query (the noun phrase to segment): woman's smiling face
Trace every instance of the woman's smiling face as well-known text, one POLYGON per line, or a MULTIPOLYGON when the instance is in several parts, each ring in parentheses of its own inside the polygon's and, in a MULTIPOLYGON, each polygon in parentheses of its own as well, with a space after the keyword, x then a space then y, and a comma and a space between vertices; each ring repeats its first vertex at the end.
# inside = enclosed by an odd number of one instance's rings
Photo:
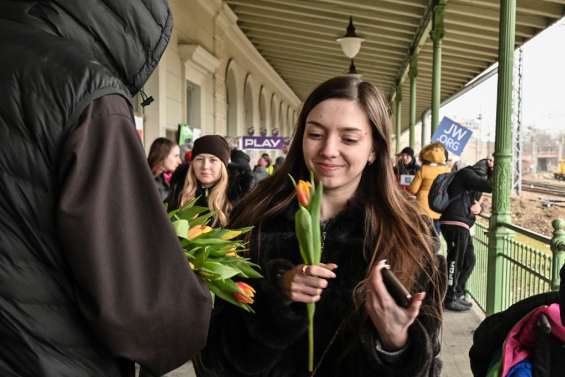
POLYGON ((323 184, 326 191, 336 190, 345 191, 352 197, 359 184, 364 169, 367 163, 374 160, 371 125, 366 114, 356 101, 345 99, 329 99, 321 102, 313 108, 307 116, 304 135, 302 144, 305 163, 309 170, 313 171, 323 184))

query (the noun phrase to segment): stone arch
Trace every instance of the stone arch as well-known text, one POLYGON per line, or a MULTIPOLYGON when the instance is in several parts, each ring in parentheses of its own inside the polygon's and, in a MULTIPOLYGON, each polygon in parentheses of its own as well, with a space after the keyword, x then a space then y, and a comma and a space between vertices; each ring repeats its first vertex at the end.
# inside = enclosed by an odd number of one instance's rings
POLYGON ((235 137, 239 135, 242 129, 243 115, 242 109, 243 105, 242 101, 243 97, 243 82, 236 62, 232 59, 230 59, 226 67, 225 79, 226 91, 226 136, 235 137))

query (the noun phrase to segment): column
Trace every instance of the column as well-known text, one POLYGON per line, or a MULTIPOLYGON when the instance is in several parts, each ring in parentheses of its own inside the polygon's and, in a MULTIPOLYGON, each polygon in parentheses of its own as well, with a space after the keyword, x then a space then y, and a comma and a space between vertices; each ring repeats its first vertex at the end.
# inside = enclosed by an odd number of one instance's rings
POLYGON ((513 61, 515 41, 516 0, 500 0, 499 55, 495 149, 494 155, 495 165, 492 198, 492 214, 489 227, 489 246, 487 284, 487 316, 502 310, 502 303, 503 291, 505 283, 503 277, 503 258, 502 258, 504 238, 512 234, 509 230, 500 225, 506 223, 511 223, 510 195, 512 183, 512 97, 513 61))
POLYGON ((446 3, 446 0, 435 0, 435 3, 433 17, 433 24, 431 33, 431 37, 433 42, 433 53, 432 94, 432 109, 431 130, 432 136, 435 131, 439 123, 439 112, 441 101, 441 51, 442 41, 444 34, 444 26, 443 22, 446 3))
POLYGON ((425 120, 426 116, 426 112, 424 112, 421 117, 421 144, 422 148, 427 144, 426 137, 426 124, 425 120))
POLYGON ((396 125, 395 129, 396 143, 396 154, 400 153, 401 148, 400 144, 401 122, 402 97, 402 94, 400 85, 399 84, 396 90, 395 101, 395 117, 396 125))
POLYGON ((415 129, 416 121, 416 98, 417 100, 416 91, 416 81, 418 73, 417 68, 417 56, 413 56, 411 60, 409 72, 410 80, 410 103, 409 142, 410 147, 414 149, 416 140, 415 129))

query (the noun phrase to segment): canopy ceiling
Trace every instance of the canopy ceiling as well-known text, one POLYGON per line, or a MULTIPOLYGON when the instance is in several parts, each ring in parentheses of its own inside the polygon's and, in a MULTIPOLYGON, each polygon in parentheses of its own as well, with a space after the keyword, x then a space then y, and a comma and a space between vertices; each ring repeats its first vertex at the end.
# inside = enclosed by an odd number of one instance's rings
MULTIPOLYGON (((402 78, 403 113, 402 117, 403 129, 408 128, 409 79, 406 73, 412 49, 419 51, 419 58, 417 86, 417 117, 431 106, 432 80, 432 43, 429 33, 431 22, 431 0, 227 0, 229 5, 239 18, 238 24, 258 50, 303 101, 316 85, 327 79, 347 72, 349 64, 335 40, 344 34, 348 23, 349 16, 353 16, 356 32, 366 39, 355 61, 359 73, 385 91, 389 98, 394 94, 397 81, 402 78)), ((455 94, 498 59, 499 0, 448 0, 445 10, 445 35, 442 48, 442 101, 455 94)), ((516 45, 519 46, 561 18, 565 13, 565 0, 517 0, 516 45)))

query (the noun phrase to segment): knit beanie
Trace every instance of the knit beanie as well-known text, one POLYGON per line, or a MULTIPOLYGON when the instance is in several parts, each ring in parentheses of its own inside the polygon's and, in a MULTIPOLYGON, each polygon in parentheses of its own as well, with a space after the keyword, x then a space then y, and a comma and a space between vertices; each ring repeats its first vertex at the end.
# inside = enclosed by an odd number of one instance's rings
POLYGON ((222 136, 218 135, 205 135, 195 140, 193 145, 192 154, 192 159, 194 160, 198 154, 209 154, 213 155, 217 157, 227 166, 229 161, 230 155, 230 150, 229 146, 227 142, 222 136))
POLYGON ((411 156, 413 158, 415 157, 415 153, 413 149, 410 147, 404 147, 400 153, 401 154, 407 154, 411 156))

